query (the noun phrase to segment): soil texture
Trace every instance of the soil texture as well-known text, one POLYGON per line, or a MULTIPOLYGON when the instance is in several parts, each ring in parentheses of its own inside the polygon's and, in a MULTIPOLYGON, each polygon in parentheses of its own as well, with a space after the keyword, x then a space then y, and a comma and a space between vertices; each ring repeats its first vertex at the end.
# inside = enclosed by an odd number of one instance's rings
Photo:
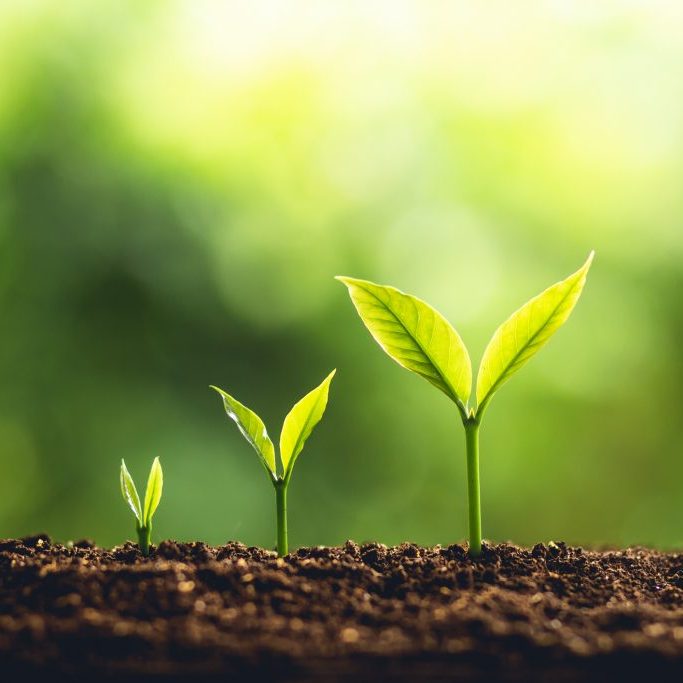
POLYGON ((52 543, 46 535, 0 542, 0 680, 58 680, 289 681, 557 681, 637 680, 646 676, 659 680, 683 680, 683 555, 637 548, 620 551, 590 551, 553 543, 526 549, 507 544, 485 546, 481 557, 473 561, 461 545, 426 548, 407 543, 396 547, 348 542, 342 547, 303 548, 280 560, 273 552, 232 542, 220 547, 164 540, 144 559, 132 543, 106 551, 84 541, 66 546, 52 543))

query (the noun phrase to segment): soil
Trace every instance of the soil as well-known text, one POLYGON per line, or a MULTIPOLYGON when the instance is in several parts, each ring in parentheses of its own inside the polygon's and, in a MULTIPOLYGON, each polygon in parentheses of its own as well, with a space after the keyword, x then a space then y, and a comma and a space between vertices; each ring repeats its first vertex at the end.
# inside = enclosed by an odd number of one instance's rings
POLYGON ((47 536, 0 541, 0 680, 35 680, 312 681, 551 681, 635 680, 644 676, 679 681, 683 678, 683 556, 638 548, 619 551, 589 551, 557 543, 526 549, 507 544, 486 546, 480 558, 473 562, 462 545, 426 548, 411 544, 390 547, 349 542, 340 548, 303 548, 280 560, 273 552, 232 542, 220 547, 163 541, 146 560, 132 543, 106 551, 84 541, 67 546, 53 544, 47 536))

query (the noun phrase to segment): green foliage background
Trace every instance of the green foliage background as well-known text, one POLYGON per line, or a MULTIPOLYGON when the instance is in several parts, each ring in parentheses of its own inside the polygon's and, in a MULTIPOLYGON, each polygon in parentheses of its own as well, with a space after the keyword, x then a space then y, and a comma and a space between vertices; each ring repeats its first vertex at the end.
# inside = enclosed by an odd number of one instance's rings
POLYGON ((157 454, 165 467, 165 494, 155 518, 155 536, 274 545, 274 495, 255 456, 226 417, 209 384, 219 384, 261 415, 275 438, 292 403, 338 366, 327 414, 301 456, 290 489, 291 544, 337 544, 347 538, 446 544, 466 536, 464 437, 457 412, 438 391, 390 363, 364 330, 335 274, 346 274, 395 285, 430 302, 454 323, 477 361, 495 327, 530 296, 579 267, 592 247, 598 253, 582 300, 568 325, 493 401, 481 436, 484 536, 526 543, 552 539, 595 544, 652 543, 666 548, 683 544, 683 353, 683 191, 683 9, 670 2, 349 2, 59 2, 35 0, 0 3, 0 536, 45 531, 62 540, 91 537, 106 545, 134 536, 130 513, 119 497, 118 470, 121 456, 141 482, 157 454))

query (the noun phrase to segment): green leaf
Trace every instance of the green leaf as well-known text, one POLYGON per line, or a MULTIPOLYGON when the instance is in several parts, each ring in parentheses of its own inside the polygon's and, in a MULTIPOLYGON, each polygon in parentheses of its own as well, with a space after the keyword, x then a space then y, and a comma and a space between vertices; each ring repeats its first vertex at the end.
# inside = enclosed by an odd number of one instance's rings
POLYGON ((361 318, 373 337, 388 355, 401 366, 422 376, 453 400, 463 413, 470 395, 472 380, 471 364, 468 352, 462 340, 456 331, 442 315, 422 300, 389 286, 383 286, 367 281, 340 276, 336 278, 347 286, 352 300, 361 318))
POLYGON ((499 387, 504 383, 537 352, 566 321, 577 303, 585 283, 587 274, 593 259, 592 251, 583 266, 577 271, 564 280, 553 285, 525 304, 511 316, 496 330, 483 355, 477 379, 477 412, 481 413, 499 387))
POLYGON ((218 387, 211 386, 222 398, 227 415, 236 423, 241 433, 254 449, 258 455, 264 467, 274 481, 277 477, 274 446, 267 433, 264 423, 256 414, 218 387))
POLYGON ((149 475, 146 490, 144 506, 144 526, 149 527, 153 516, 157 508, 162 496, 163 482, 163 473, 158 457, 155 457, 149 475))
POLYGON ((337 370, 333 370, 323 381, 320 385, 304 396, 301 400, 296 403, 284 420, 280 438, 280 454, 284 470, 284 478, 286 479, 290 476, 296 460, 306 441, 324 414, 328 399, 329 386, 337 370))
POLYGON ((133 480, 126 467, 124 460, 122 458, 120 473, 120 482, 122 495, 124 499, 130 507, 139 523, 142 523, 142 514, 139 497, 133 480))

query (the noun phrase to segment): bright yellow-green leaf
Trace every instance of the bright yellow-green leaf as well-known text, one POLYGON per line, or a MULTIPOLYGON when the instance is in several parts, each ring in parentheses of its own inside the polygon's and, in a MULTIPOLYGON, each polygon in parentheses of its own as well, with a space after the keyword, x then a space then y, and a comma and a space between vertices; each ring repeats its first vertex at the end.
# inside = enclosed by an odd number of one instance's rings
POLYGON ((311 433, 324 414, 328 399, 329 386, 337 370, 333 370, 323 381, 320 385, 307 394, 295 404, 285 419, 283 425, 280 438, 280 454, 286 479, 290 474, 298 456, 311 433))
POLYGON ((146 490, 144 506, 144 526, 149 527, 153 516, 157 508, 162 496, 163 482, 163 474, 159 459, 158 457, 155 457, 149 475, 146 490))
POLYGON ((525 304, 518 310, 496 330, 483 355, 477 379, 477 392, 478 414, 484 409, 497 389, 533 356, 566 321, 574 308, 582 291, 593 257, 592 251, 585 264, 577 271, 564 280, 553 285, 525 304))
POLYGON ((211 386, 222 398, 227 415, 236 423, 240 432, 255 450, 267 472, 273 479, 277 477, 274 447, 268 435, 264 424, 260 417, 218 387, 211 386))
POLYGON ((126 467, 124 460, 122 458, 120 473, 120 482, 122 495, 124 499, 130 507, 139 523, 142 523, 142 514, 139 497, 133 480, 126 467))
POLYGON ((471 364, 468 352, 460 336, 443 316, 423 301, 392 287, 347 277, 336 277, 348 287, 352 300, 361 318, 373 337, 388 355, 401 366, 422 376, 456 402, 463 411, 470 395, 472 380, 471 364))

